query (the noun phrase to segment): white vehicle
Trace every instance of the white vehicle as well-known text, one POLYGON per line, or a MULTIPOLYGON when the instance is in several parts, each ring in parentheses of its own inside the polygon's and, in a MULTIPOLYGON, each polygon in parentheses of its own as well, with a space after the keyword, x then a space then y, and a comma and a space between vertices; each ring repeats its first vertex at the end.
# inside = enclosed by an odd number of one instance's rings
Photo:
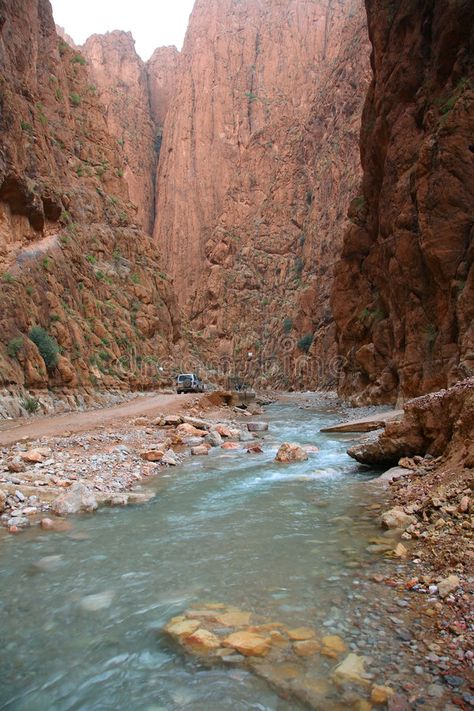
POLYGON ((176 379, 176 386, 177 394, 185 393, 200 392, 204 392, 205 388, 204 384, 198 377, 194 372, 189 374, 179 374, 176 379))

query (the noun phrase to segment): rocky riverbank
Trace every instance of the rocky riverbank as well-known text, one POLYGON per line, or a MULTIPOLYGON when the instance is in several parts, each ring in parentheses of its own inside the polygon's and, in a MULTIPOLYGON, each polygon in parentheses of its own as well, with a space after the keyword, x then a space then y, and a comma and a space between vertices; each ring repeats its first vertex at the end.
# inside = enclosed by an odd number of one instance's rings
POLYGON ((254 453, 261 451, 255 439, 269 426, 262 422, 237 421, 237 414, 245 413, 249 419, 264 412, 257 403, 252 403, 245 411, 227 407, 217 408, 213 403, 215 399, 204 397, 182 405, 180 413, 138 417, 114 423, 110 426, 98 425, 86 431, 19 441, 1 450, 0 469, 0 509, 2 525, 12 534, 36 524, 48 529, 64 530, 67 526, 65 515, 95 511, 99 506, 143 503, 155 495, 143 485, 148 478, 165 473, 168 468, 176 466, 189 456, 205 456, 212 447, 227 449, 240 449, 254 453))

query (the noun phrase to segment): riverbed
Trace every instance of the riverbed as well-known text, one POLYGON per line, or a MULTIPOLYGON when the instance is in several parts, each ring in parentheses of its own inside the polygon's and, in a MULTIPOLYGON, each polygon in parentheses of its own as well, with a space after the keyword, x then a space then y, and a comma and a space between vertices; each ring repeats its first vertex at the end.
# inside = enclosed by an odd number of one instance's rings
MULTIPOLYGON (((370 573, 381 568, 380 557, 367 550, 374 536, 381 536, 376 511, 386 495, 383 488, 369 483, 379 473, 361 469, 345 453, 354 436, 319 433, 320 428, 340 420, 340 412, 330 403, 315 403, 303 409, 296 404, 270 405, 264 418, 271 425, 263 440, 263 455, 214 448, 207 457, 196 457, 148 484, 157 494, 148 504, 121 509, 103 508, 96 514, 75 518, 73 530, 66 534, 31 531, 4 539, 0 553, 2 641, 0 652, 0 708, 21 711, 65 711, 83 709, 144 709, 151 711, 249 709, 284 711, 300 708, 294 699, 286 700, 248 670, 203 665, 199 660, 185 657, 161 632, 167 621, 193 604, 217 602, 233 605, 296 627, 305 624, 344 638, 352 651, 378 653, 373 679, 382 682, 383 667, 397 669, 396 661, 406 643, 401 637, 388 641, 378 614, 364 602, 371 593, 370 573), (280 442, 287 440, 317 447, 307 461, 285 465, 273 461, 280 442)), ((390 607, 391 599, 379 603, 390 607)))

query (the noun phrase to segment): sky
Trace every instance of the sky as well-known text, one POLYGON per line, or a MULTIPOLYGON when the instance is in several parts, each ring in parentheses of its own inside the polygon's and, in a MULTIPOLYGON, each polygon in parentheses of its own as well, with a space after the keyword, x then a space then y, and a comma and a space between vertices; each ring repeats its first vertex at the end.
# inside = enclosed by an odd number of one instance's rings
POLYGON ((82 44, 91 34, 119 30, 131 31, 136 42, 137 52, 145 62, 158 46, 174 45, 181 49, 188 22, 189 15, 195 0, 79 0, 51 0, 55 22, 64 28, 77 44, 82 44))

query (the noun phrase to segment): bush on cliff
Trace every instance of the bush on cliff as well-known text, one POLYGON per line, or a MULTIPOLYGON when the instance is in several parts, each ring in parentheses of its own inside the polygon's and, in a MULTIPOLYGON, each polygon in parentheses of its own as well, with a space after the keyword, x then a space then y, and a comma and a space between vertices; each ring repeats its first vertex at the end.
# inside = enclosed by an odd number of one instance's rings
POLYGON ((55 338, 48 334, 46 330, 39 326, 30 328, 29 335, 30 340, 34 342, 38 349, 47 367, 48 371, 52 371, 56 367, 60 350, 59 346, 55 338))

